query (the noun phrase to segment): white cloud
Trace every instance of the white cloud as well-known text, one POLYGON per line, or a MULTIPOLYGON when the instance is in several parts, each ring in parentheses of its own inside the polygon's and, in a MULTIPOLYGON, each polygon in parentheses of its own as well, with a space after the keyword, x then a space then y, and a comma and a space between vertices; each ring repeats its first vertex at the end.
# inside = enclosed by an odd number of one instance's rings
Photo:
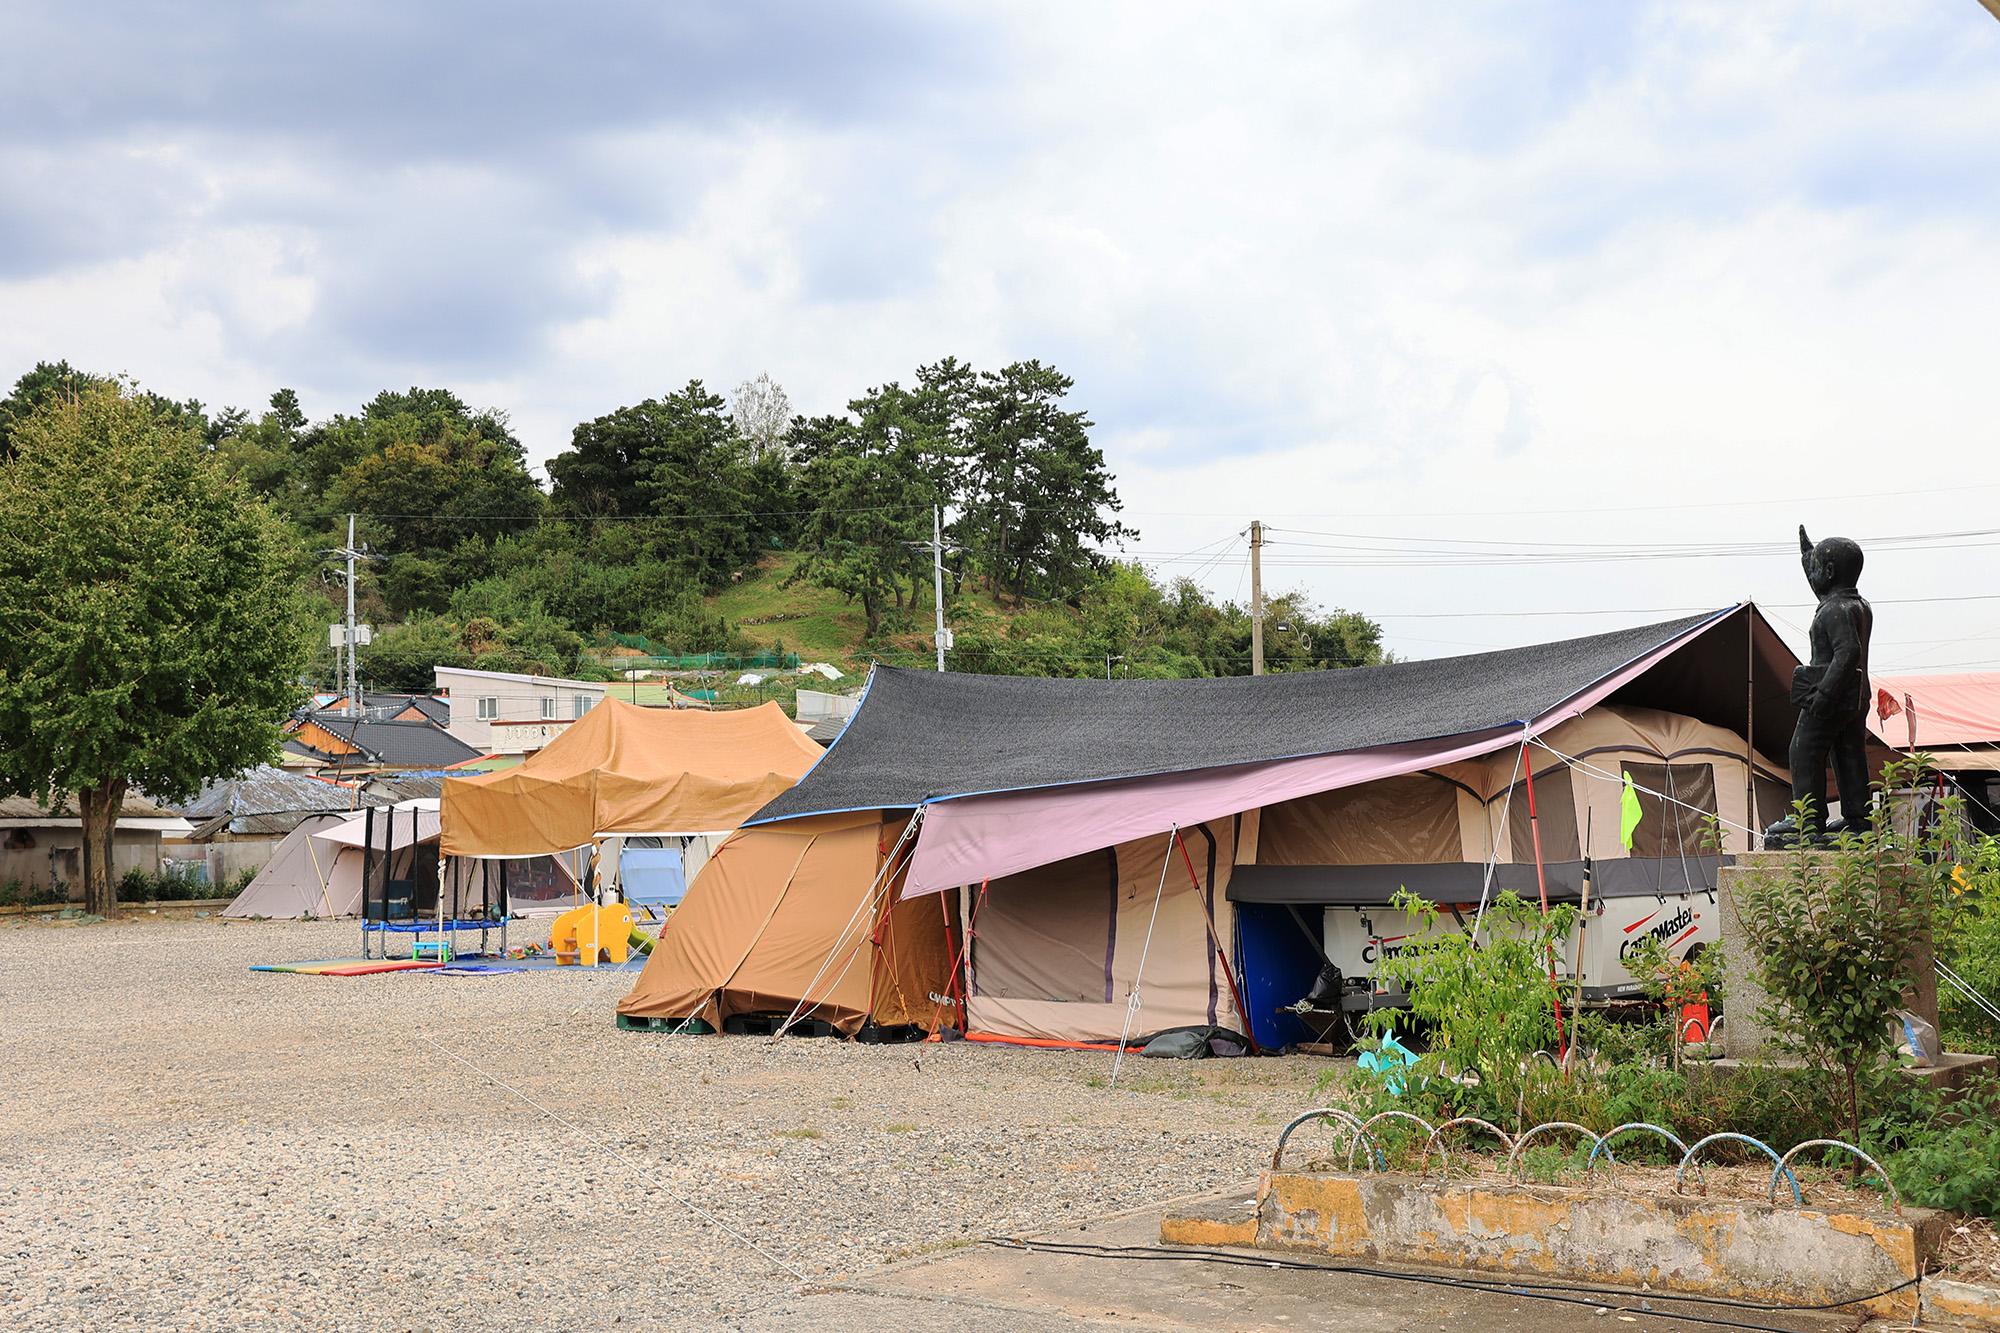
MULTIPOLYGON (((0 355, 22 370, 40 356, 133 371, 162 392, 249 404, 290 383, 316 414, 354 407, 380 387, 443 382, 477 403, 506 407, 539 457, 563 448, 574 422, 699 377, 718 390, 767 370, 811 413, 948 353, 985 365, 1034 356, 1075 376, 1149 553, 1189 551, 1261 518, 1313 531, 1589 542, 1785 539, 1799 520, 1861 536, 1975 527, 1999 490, 1987 365, 2000 328, 2000 27, 1972 2, 1494 3, 1446 6, 1165 4, 870 12, 854 21, 885 38, 786 45, 773 29, 634 37, 698 74, 680 92, 640 90, 647 62, 550 40, 543 73, 509 53, 515 101, 459 71, 433 99, 393 81, 379 109, 357 97, 259 124, 233 94, 205 121, 199 86, 63 108, 60 147, 0 143, 38 188, 0 213, 15 254, 0 279, 0 355)), ((1693 606, 1805 597, 1789 557, 1524 567, 1334 567, 1339 552, 1278 533, 1272 571, 1330 601, 1381 613, 1693 606)), ((1884 664, 1996 662, 2000 601, 1893 605, 1888 599, 1985 593, 1990 551, 1871 556, 1884 664)), ((1607 618, 1389 620, 1393 643, 1420 654, 1605 628, 1607 618)), ((327 72, 293 51, 303 87, 331 87, 327 72)), ((331 47, 367 50, 365 14, 331 47)), ((1239 565, 1208 578, 1227 596, 1239 565)))

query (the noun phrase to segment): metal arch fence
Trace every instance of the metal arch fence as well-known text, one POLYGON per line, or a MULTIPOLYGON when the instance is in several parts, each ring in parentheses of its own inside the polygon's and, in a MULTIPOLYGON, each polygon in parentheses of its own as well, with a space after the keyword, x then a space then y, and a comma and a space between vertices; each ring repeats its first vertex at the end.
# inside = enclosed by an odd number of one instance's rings
POLYGON ((1419 1164, 1419 1177, 1423 1178, 1427 1174, 1428 1158, 1432 1143, 1437 1145, 1441 1162, 1441 1168, 1448 1177, 1449 1169, 1444 1140, 1447 1132, 1456 1126, 1467 1125, 1484 1128, 1499 1138, 1512 1154, 1516 1141, 1497 1126, 1481 1118, 1462 1116, 1444 1122, 1437 1127, 1426 1142, 1419 1164))
POLYGON ((1775 1162, 1768 1193, 1774 1203, 1780 1179, 1790 1184, 1796 1205, 1804 1206, 1807 1195, 1790 1168, 1791 1159, 1807 1149, 1836 1149, 1853 1155, 1872 1168, 1888 1193, 1897 1216, 1902 1214, 1900 1194, 1881 1163, 1857 1147, 1842 1140, 1814 1139, 1798 1144, 1782 1155, 1753 1136, 1726 1131, 1706 1136, 1690 1146, 1668 1128, 1646 1122, 1626 1122, 1601 1135, 1576 1122, 1543 1122, 1514 1137, 1490 1122, 1474 1117, 1459 1117, 1434 1125, 1415 1113, 1399 1110, 1384 1111, 1365 1119, 1345 1110, 1329 1107, 1307 1111, 1284 1126, 1273 1149, 1271 1171, 1280 1171, 1287 1143, 1298 1129, 1314 1121, 1337 1121, 1347 1132, 1346 1169, 1352 1172, 1357 1151, 1365 1139, 1370 1149, 1368 1170, 1373 1174, 1387 1171, 1387 1157, 1372 1127, 1385 1120, 1407 1120, 1427 1131, 1419 1163, 1419 1179, 1427 1175, 1429 1154, 1436 1147, 1445 1175, 1449 1176, 1448 1131, 1465 1125, 1486 1129, 1509 1149, 1504 1174, 1512 1182, 1529 1141, 1546 1131, 1571 1130, 1593 1143, 1585 1170, 1590 1169, 1600 1153, 1614 1169, 1618 1164, 1610 1146, 1611 1140, 1628 1132, 1648 1132, 1665 1140, 1682 1153, 1674 1178, 1674 1193, 1682 1193, 1685 1174, 1693 1166, 1699 1194, 1706 1197, 1707 1189, 1697 1158, 1706 1147, 1723 1141, 1746 1143, 1775 1162))
MULTIPOLYGON (((1298 1128, 1315 1120, 1334 1119, 1350 1124, 1357 1141, 1365 1135, 1375 1149, 1379 1170, 1386 1170, 1386 1159, 1371 1135, 1367 1134, 1365 1123, 1358 1117, 1349 1112, 1335 1108, 1320 1108, 1301 1114, 1281 1129, 1272 1157, 1271 1171, 1280 1170, 1287 1141, 1298 1128)), ((1351 1170, 1352 1151, 1351 1147, 1348 1155, 1351 1170)))

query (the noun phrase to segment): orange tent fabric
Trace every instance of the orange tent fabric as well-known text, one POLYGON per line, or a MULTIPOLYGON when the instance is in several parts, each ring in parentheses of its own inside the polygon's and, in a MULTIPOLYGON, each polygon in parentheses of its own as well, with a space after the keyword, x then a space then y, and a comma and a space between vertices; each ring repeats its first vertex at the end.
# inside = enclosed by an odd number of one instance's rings
POLYGON ((487 774, 443 780, 441 849, 448 855, 515 857, 548 854, 585 846, 600 834, 684 834, 732 830, 801 778, 824 753, 772 702, 753 709, 721 712, 649 709, 606 698, 522 765, 487 774))
POLYGON ((791 1010, 803 1000, 802 1015, 823 1018, 851 1035, 871 1016, 882 1025, 910 1023, 935 1028, 940 1008, 933 996, 947 991, 954 948, 949 907, 938 894, 907 902, 899 899, 900 882, 875 883, 901 828, 872 812, 812 817, 738 831, 716 851, 667 923, 633 990, 617 1004, 620 1014, 674 1019, 701 1018, 718 1028, 733 1013, 791 1010))

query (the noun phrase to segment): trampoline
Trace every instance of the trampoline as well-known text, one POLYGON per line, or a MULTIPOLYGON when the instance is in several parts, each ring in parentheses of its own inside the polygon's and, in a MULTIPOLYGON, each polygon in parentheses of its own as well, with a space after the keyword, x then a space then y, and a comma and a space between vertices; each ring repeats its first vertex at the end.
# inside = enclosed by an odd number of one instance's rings
POLYGON ((433 961, 441 962, 467 955, 505 955, 507 930, 506 863, 501 861, 498 876, 478 875, 477 901, 465 879, 463 860, 453 857, 449 875, 441 874, 436 830, 420 828, 420 810, 392 807, 365 810, 362 851, 362 956, 364 960, 414 961, 429 948, 433 961), (410 949, 391 955, 391 941, 407 937, 410 949), (460 939, 476 934, 477 948, 461 948, 460 939))

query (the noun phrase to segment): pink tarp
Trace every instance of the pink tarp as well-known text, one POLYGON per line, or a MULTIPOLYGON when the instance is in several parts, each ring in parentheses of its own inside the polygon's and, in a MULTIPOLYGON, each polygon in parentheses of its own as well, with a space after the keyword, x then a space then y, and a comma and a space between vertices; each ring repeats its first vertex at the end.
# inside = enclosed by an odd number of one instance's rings
POLYGON ((1867 723, 1876 736, 1895 749, 1962 744, 1988 744, 2000 742, 2000 672, 1871 677, 1875 693, 1867 723), (1912 740, 1909 720, 1914 712, 1916 733, 1912 740))
MULTIPOLYGON (((1475 757, 1522 741, 1523 729, 1511 727, 1379 748, 1101 782, 951 799, 929 803, 902 896, 915 897, 1007 875, 1086 852, 1301 796, 1378 780, 1475 757)), ((1586 710, 1728 617, 1716 617, 1659 647, 1528 723, 1530 737, 1586 710)))

